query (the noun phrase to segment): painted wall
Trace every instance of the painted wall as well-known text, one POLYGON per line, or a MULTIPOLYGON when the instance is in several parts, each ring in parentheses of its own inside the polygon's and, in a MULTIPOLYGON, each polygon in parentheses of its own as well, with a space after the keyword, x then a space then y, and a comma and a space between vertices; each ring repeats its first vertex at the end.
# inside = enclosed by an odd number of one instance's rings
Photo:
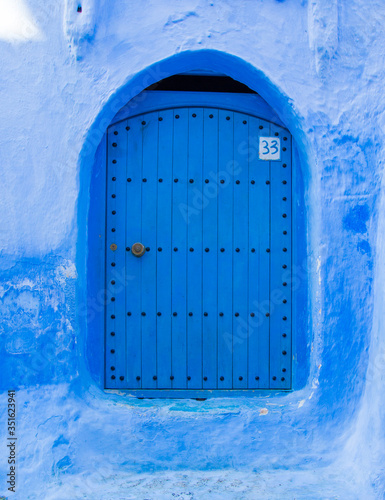
POLYGON ((383 36, 385 7, 380 0, 239 1, 211 0, 115 2, 16 0, 11 8, 0 4, 1 77, 0 82, 1 262, 1 390, 1 494, 17 499, 194 498, 342 498, 382 498, 385 490, 384 455, 385 405, 383 395, 385 371, 384 308, 384 210, 382 168, 385 123, 383 89, 385 73, 383 36), (290 395, 264 395, 257 398, 186 401, 137 400, 120 394, 104 393, 98 372, 103 357, 93 320, 103 307, 103 292, 93 287, 90 252, 98 252, 98 218, 89 216, 89 207, 95 206, 97 177, 103 173, 99 147, 108 124, 123 105, 153 82, 170 75, 202 67, 233 76, 260 93, 291 131, 296 143, 300 178, 307 261, 299 292, 304 302, 299 328, 309 343, 296 363, 307 366, 307 376, 290 395), (7 491, 6 390, 17 389, 17 493, 7 491))

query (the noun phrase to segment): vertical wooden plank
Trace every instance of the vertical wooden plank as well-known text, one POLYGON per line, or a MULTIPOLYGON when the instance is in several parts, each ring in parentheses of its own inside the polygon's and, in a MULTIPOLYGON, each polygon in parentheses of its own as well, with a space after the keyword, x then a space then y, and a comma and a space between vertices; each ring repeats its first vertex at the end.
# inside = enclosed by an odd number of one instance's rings
POLYGON ((142 125, 143 117, 135 117, 128 120, 126 135, 128 140, 127 151, 126 190, 127 194, 126 201, 127 220, 126 229, 126 266, 127 272, 126 311, 127 353, 127 379, 128 387, 133 389, 142 387, 142 362, 141 358, 142 332, 141 317, 142 309, 142 296, 141 283, 142 261, 131 253, 131 247, 134 243, 142 241, 142 125))
POLYGON ((173 159, 173 185, 172 210, 172 316, 172 388, 185 389, 187 385, 187 378, 186 367, 187 363, 186 334, 186 292, 187 260, 186 256, 187 248, 187 226, 183 210, 187 203, 187 188, 188 136, 188 109, 184 108, 174 109, 173 159))
POLYGON ((206 240, 206 235, 202 241, 202 173, 203 151, 203 108, 189 108, 187 116, 189 125, 188 130, 188 161, 187 208, 184 212, 187 229, 187 245, 186 249, 187 255, 187 389, 202 389, 202 258, 206 259, 213 250, 206 240))
POLYGON ((149 113, 143 116, 142 125, 143 157, 142 184, 142 243, 147 249, 145 254, 140 258, 142 267, 142 281, 141 285, 142 297, 142 388, 152 389, 157 387, 157 378, 153 379, 157 372, 157 347, 156 324, 157 313, 156 306, 156 256, 157 194, 158 181, 157 176, 157 154, 153 154, 158 150, 158 118, 157 113, 149 113))
POLYGON ((208 108, 204 110, 203 139, 203 187, 202 191, 203 217, 203 231, 205 243, 210 250, 204 257, 203 266, 202 298, 203 304, 203 325, 202 329, 203 341, 203 389, 216 389, 218 385, 217 380, 218 333, 217 329, 218 323, 218 259, 223 254, 218 254, 219 250, 217 241, 218 235, 218 191, 220 187, 218 176, 218 110, 208 108))
POLYGON ((106 388, 121 388, 126 386, 126 349, 125 326, 125 234, 126 212, 125 208, 126 184, 125 178, 127 143, 125 123, 109 127, 107 138, 108 145, 107 164, 107 188, 106 219, 107 223, 106 240, 106 378, 106 388))
POLYGON ((233 254, 235 250, 233 243, 233 200, 234 186, 233 163, 234 159, 233 152, 233 112, 221 110, 214 112, 214 118, 219 112, 219 162, 218 181, 219 179, 218 205, 218 312, 218 389, 232 389, 232 368, 233 340, 232 323, 233 315, 232 298, 233 276, 233 254))
POLYGON ((271 387, 275 389, 288 389, 291 385, 291 259, 291 156, 290 137, 285 129, 271 124, 270 129, 270 135, 280 140, 281 152, 281 161, 271 161, 271 238, 272 242, 271 255, 271 292, 270 371, 271 387))
POLYGON ((258 160, 259 135, 269 135, 268 123, 250 116, 249 121, 249 253, 249 334, 248 338, 249 358, 249 376, 248 387, 252 389, 264 389, 269 388, 269 349, 270 315, 270 295, 270 189, 271 183, 269 161, 258 160))
POLYGON ((157 217, 157 241, 155 250, 157 258, 157 376, 158 389, 164 389, 171 388, 172 362, 171 358, 172 350, 171 334, 172 326, 172 309, 171 296, 172 284, 171 277, 172 265, 172 205, 173 177, 172 167, 173 155, 173 127, 174 115, 172 110, 165 110, 158 113, 159 140, 158 145, 158 180, 157 217))
POLYGON ((234 183, 234 227, 233 232, 234 236, 233 271, 233 389, 246 389, 248 384, 248 324, 249 320, 248 313, 248 262, 249 258, 248 231, 249 224, 248 207, 249 180, 248 175, 248 116, 238 113, 234 113, 234 164, 235 168, 234 183))

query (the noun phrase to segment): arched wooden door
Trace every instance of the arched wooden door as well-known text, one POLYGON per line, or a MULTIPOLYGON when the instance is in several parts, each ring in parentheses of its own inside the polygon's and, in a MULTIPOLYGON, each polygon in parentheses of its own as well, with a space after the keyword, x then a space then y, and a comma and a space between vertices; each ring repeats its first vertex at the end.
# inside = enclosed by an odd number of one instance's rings
POLYGON ((257 117, 258 109, 246 113, 219 107, 200 106, 192 101, 191 105, 151 111, 122 120, 109 127, 107 137, 106 281, 113 293, 106 306, 106 388, 127 389, 143 394, 198 397, 206 390, 223 391, 291 388, 291 295, 290 291, 291 249, 291 136, 285 128, 257 117))

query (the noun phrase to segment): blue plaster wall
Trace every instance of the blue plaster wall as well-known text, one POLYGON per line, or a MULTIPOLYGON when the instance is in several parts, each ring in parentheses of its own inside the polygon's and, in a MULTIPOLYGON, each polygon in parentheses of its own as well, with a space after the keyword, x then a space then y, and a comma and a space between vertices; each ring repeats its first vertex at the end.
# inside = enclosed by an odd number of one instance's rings
MULTIPOLYGON (((383 398, 385 372, 384 309, 384 210, 382 165, 384 149, 384 44, 385 7, 381 1, 312 0, 300 2, 268 0, 230 2, 225 0, 115 2, 84 0, 82 13, 76 13, 78 2, 17 1, 15 5, 23 14, 16 33, 0 31, 2 76, 0 80, 1 250, 1 389, 17 388, 18 412, 18 456, 17 493, 6 492, 6 453, 0 453, 1 493, 17 499, 51 499, 272 498, 357 499, 383 498, 385 489, 384 452, 385 405, 383 398), (297 250, 307 269, 301 272, 296 329, 305 343, 294 362, 303 368, 294 392, 286 395, 269 394, 255 398, 190 401, 135 400, 125 395, 104 392, 98 372, 103 358, 94 320, 103 308, 103 291, 94 288, 93 254, 102 249, 102 236, 98 236, 98 219, 90 209, 102 205, 97 178, 103 174, 101 142, 106 128, 121 107, 150 84, 175 73, 197 69, 208 69, 230 75, 253 88, 270 104, 293 134, 296 146, 298 217, 304 235, 297 250)), ((5 394, 0 405, 1 435, 5 437, 5 394)))

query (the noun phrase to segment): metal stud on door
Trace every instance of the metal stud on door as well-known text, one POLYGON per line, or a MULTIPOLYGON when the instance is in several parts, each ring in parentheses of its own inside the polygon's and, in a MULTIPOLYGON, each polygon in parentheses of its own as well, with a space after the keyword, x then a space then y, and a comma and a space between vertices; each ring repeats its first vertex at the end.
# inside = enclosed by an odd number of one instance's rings
POLYGON ((106 227, 106 281, 114 291, 106 305, 105 386, 112 389, 128 389, 139 395, 171 395, 178 390, 178 396, 198 397, 208 390, 217 392, 291 388, 291 138, 287 130, 252 115, 224 109, 194 106, 155 111, 136 116, 113 125, 108 129, 106 227))

